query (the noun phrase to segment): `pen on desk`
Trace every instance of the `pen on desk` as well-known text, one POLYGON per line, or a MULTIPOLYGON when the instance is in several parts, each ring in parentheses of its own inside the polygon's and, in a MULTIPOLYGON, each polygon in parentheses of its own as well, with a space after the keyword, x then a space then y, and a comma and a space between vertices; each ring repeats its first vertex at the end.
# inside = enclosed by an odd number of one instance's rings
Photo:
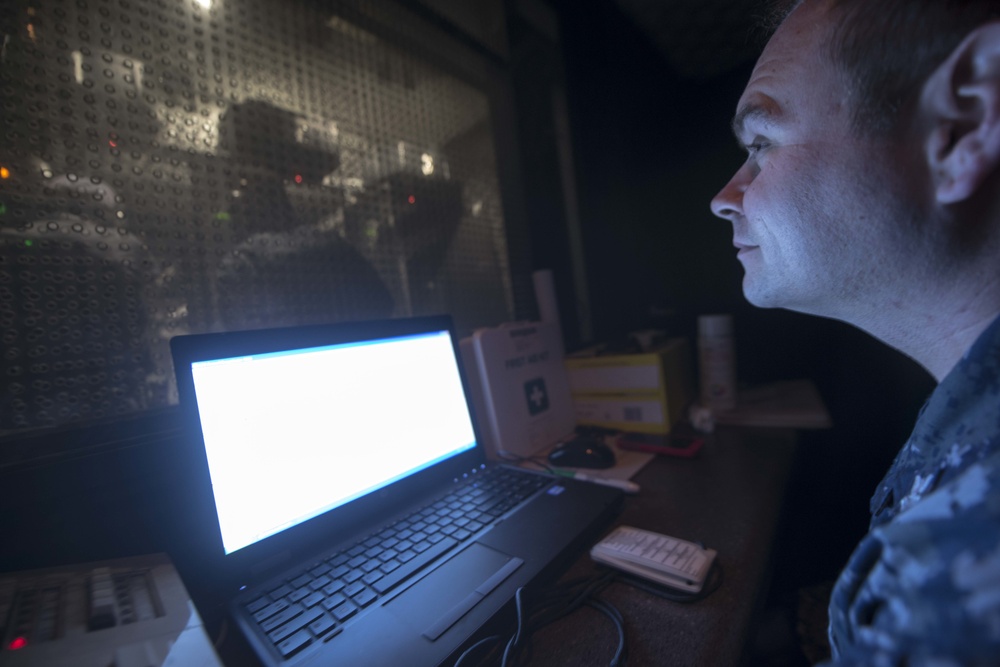
POLYGON ((556 470, 555 473, 564 476, 576 479, 618 488, 629 494, 635 494, 639 492, 640 488, 638 484, 629 480, 624 480, 612 478, 593 476, 579 471, 561 470, 556 470))

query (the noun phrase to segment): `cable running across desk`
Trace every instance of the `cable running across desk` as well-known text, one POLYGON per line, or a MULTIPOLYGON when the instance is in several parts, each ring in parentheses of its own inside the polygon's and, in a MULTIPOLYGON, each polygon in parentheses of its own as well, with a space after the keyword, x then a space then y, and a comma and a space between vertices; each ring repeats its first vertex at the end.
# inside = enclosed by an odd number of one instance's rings
POLYGON ((531 656, 531 637, 534 632, 574 612, 583 606, 588 606, 606 615, 615 626, 620 641, 608 667, 625 667, 627 662, 627 640, 624 617, 617 608, 596 596, 612 583, 617 582, 636 587, 649 593, 676 602, 695 602, 708 596, 721 586, 723 578, 722 567, 716 562, 712 567, 703 590, 696 594, 672 590, 602 566, 598 575, 576 579, 541 590, 537 599, 525 602, 526 588, 517 589, 515 597, 517 624, 514 634, 505 642, 502 635, 494 635, 483 638, 466 649, 457 660, 454 667, 492 666, 509 667, 529 664, 531 656), (477 660, 472 657, 487 646, 488 651, 477 660))

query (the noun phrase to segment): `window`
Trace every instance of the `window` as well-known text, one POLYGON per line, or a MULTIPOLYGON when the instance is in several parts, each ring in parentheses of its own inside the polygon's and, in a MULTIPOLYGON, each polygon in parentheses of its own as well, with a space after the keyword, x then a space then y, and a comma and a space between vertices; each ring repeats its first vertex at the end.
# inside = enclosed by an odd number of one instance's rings
POLYGON ((176 401, 168 340, 182 333, 451 312, 463 331, 514 318, 511 261, 523 248, 509 249, 498 180, 490 97, 483 89, 382 38, 369 25, 317 3, 280 0, 17 0, 5 16, 0 89, 0 332, 2 336, 0 434, 123 415, 168 406, 176 401))

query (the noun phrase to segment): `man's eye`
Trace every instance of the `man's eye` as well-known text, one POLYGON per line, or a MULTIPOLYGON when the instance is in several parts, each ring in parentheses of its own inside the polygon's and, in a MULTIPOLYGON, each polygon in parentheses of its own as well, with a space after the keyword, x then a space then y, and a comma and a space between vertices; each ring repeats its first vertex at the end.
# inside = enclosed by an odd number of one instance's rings
POLYGON ((763 142, 754 142, 746 146, 746 150, 751 157, 755 155, 766 148, 767 144, 763 142))

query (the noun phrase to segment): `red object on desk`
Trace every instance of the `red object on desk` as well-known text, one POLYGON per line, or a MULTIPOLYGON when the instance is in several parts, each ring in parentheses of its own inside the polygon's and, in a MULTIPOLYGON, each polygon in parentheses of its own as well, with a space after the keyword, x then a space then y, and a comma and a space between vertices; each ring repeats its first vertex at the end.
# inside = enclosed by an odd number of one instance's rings
POLYGON ((669 434, 665 435, 657 434, 626 433, 619 436, 615 442, 616 446, 624 450, 639 451, 684 458, 692 458, 697 455, 704 443, 704 439, 698 435, 679 434, 669 434))

